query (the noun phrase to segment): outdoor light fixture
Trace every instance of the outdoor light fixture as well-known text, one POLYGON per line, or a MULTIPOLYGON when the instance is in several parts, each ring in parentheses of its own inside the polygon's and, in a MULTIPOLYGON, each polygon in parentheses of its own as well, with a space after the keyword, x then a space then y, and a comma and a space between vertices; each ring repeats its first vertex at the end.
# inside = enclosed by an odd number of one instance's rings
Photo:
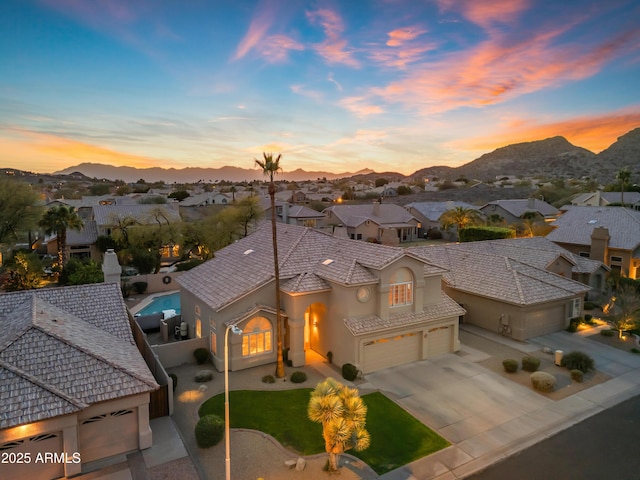
POLYGON ((236 335, 242 335, 243 331, 235 325, 230 325, 226 328, 224 340, 224 361, 225 383, 225 466, 226 480, 231 480, 230 469, 230 441, 229 436, 230 432, 229 421, 229 398, 228 375, 228 335, 230 330, 236 335))

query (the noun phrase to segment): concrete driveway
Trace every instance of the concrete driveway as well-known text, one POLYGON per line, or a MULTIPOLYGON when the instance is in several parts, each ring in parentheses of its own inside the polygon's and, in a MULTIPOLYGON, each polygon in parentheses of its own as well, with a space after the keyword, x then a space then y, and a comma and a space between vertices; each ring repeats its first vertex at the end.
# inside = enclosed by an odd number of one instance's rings
POLYGON ((587 352, 595 358, 597 368, 616 378, 558 401, 552 400, 474 363, 496 353, 476 350, 464 341, 460 352, 389 369, 366 375, 367 382, 359 387, 364 390, 381 390, 420 420, 452 443, 451 447, 382 476, 383 479, 439 479, 462 478, 543 439, 640 392, 640 356, 621 351, 590 341, 583 337, 562 332, 537 338, 527 343, 513 342, 501 337, 470 328, 465 328, 465 336, 481 335, 494 341, 497 351, 505 345, 526 354, 546 346, 564 351, 579 350, 587 352))

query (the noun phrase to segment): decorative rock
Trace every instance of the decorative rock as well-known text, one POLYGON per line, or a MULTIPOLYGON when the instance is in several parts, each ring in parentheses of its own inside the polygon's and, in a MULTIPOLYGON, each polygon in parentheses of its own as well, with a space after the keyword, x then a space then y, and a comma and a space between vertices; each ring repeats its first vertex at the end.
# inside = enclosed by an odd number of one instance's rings
POLYGON ((285 461, 285 466, 291 469, 295 467, 297 463, 297 460, 295 459, 290 459, 285 461))
POLYGON ((297 460, 296 465, 295 467, 297 471, 302 471, 305 469, 306 465, 306 461, 304 458, 300 457, 297 460))
POLYGON ((211 370, 201 370, 196 373, 195 377, 195 381, 198 382, 206 382, 212 380, 214 372, 211 370))
POLYGON ((553 353, 552 349, 548 347, 544 347, 542 350, 543 353, 548 354, 549 354, 553 353))

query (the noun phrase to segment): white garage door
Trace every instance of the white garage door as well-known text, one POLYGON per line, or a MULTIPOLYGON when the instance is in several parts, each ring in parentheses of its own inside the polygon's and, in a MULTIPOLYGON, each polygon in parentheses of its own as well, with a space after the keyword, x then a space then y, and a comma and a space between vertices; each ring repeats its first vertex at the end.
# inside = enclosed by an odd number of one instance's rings
POLYGON ((363 373, 370 373, 381 369, 412 362, 421 359, 421 334, 419 333, 411 333, 365 342, 363 345, 363 358, 362 367, 363 373))
POLYGON ((562 330, 568 326, 565 310, 564 306, 561 305, 550 308, 537 310, 538 311, 530 312, 526 315, 526 320, 525 331, 522 339, 525 339, 548 334, 562 330))
POLYGON ((449 325, 429 329, 427 335, 427 358, 429 358, 446 353, 452 352, 453 348, 453 327, 449 325))
POLYGON ((138 449, 137 418, 136 411, 128 409, 101 415, 86 419, 81 422, 79 443, 81 456, 83 463, 89 462, 107 457, 132 451, 138 449))
POLYGON ((0 477, 5 480, 41 479, 45 480, 57 478, 64 476, 63 464, 43 455, 54 453, 60 455, 63 451, 62 432, 44 434, 0 445, 0 451, 3 461, 7 461, 11 465, 0 465, 0 477), (28 461, 25 459, 29 459, 28 463, 19 463, 28 461))

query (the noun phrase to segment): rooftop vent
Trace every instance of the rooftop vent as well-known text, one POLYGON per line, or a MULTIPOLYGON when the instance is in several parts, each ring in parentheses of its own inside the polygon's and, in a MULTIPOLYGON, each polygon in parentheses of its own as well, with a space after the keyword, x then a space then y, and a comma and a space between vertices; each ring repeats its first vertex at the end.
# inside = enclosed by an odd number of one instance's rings
POLYGON ((243 252, 244 255, 248 255, 254 252, 254 250, 253 249, 249 249, 243 252))
POLYGON ((593 219, 591 220, 589 220, 588 223, 591 224, 596 224, 597 222, 597 220, 593 219))
POLYGON ((326 266, 331 264, 335 261, 332 259, 327 259, 323 261, 322 264, 326 266))

